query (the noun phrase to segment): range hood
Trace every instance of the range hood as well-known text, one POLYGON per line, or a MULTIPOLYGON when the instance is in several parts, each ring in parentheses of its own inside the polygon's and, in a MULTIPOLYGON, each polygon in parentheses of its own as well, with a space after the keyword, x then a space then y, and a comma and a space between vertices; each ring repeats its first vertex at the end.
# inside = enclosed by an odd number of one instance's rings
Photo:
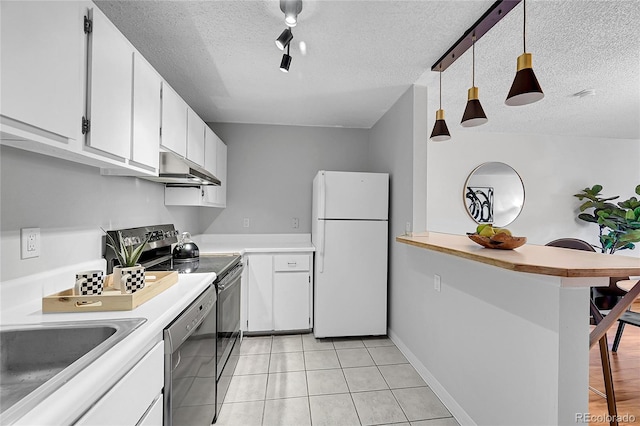
POLYGON ((147 179, 173 186, 194 186, 207 185, 220 186, 221 182, 209 172, 203 168, 192 163, 187 160, 169 152, 160 152, 159 177, 146 177, 147 179))

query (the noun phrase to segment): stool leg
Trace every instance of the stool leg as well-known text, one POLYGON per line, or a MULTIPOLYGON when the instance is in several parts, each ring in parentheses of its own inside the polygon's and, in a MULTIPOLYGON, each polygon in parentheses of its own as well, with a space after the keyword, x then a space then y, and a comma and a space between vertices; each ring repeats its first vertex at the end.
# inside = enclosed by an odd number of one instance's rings
POLYGON ((602 366, 605 387, 605 391, 607 398, 608 412, 610 420, 610 426, 618 426, 616 401, 615 397, 612 374, 609 355, 607 338, 606 334, 600 339, 599 343, 602 366))
POLYGON ((626 323, 620 322, 619 321, 619 325, 615 335, 614 342, 612 348, 612 352, 616 353, 622 336, 622 334, 626 323))

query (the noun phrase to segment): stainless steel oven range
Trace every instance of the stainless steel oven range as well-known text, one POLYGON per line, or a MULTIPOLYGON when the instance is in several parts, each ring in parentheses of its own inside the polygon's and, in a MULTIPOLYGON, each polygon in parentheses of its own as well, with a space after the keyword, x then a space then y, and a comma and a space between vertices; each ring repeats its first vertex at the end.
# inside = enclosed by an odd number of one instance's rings
MULTIPOLYGON (((215 352, 215 403, 212 407, 215 411, 209 420, 203 420, 203 425, 211 424, 217 417, 239 358, 240 334, 240 311, 241 289, 240 283, 243 266, 240 254, 203 255, 188 259, 172 259, 172 248, 178 241, 179 232, 170 224, 108 231, 118 242, 117 233, 121 233, 126 244, 138 244, 150 236, 139 261, 146 269, 160 271, 175 270, 181 274, 189 273, 213 272, 217 275, 212 287, 216 296, 215 313, 210 312, 201 325, 205 330, 189 335, 188 346, 198 346, 198 355, 192 356, 194 348, 186 349, 176 345, 170 335, 165 334, 166 339, 171 341, 172 362, 183 364, 171 367, 177 373, 172 376, 179 375, 180 369, 189 370, 193 375, 198 368, 204 368, 209 376, 211 365, 201 358, 210 356, 211 352, 215 352), (211 325, 215 323, 215 339, 211 338, 211 325), (198 341, 198 345, 191 345, 191 341, 198 341)), ((206 387, 207 391, 197 397, 192 395, 180 406, 212 405, 210 386, 199 379, 198 384, 206 387)), ((105 255, 108 264, 107 269, 111 271, 116 262, 110 250, 106 250, 105 255)), ((176 392, 183 384, 176 385, 175 381, 168 385, 176 392)), ((165 425, 171 425, 171 416, 165 416, 165 425)), ((199 310, 198 299, 190 306, 199 310)), ((185 321, 182 332, 186 332, 187 323, 185 321)), ((174 410, 174 414, 182 412, 179 408, 174 410)), ((174 325, 181 321, 180 317, 174 321, 174 325)), ((176 333, 170 326, 167 330, 176 333)), ((191 318, 190 329, 194 329, 191 318)), ((166 405, 170 403, 165 396, 166 405)), ((205 413, 201 413, 205 417, 209 416, 205 413)), ((176 403, 175 395, 172 402, 176 403)))

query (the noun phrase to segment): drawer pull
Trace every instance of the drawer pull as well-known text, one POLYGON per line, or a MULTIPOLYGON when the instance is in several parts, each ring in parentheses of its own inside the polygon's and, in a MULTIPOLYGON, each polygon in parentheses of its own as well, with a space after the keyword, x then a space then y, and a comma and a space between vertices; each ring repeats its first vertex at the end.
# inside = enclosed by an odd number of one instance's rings
POLYGON ((297 264, 297 262, 288 262, 288 266, 293 267, 295 267, 297 264))

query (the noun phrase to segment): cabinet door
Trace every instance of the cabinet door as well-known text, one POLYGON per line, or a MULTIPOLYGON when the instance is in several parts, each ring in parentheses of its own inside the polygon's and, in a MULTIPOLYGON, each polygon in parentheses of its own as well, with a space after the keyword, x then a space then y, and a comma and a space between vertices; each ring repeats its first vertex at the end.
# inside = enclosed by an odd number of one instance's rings
POLYGON ((269 255, 256 254, 248 257, 248 292, 247 309, 248 331, 269 331, 273 330, 273 273, 272 260, 273 256, 269 255))
POLYGON ((280 331, 289 330, 310 329, 310 273, 308 272, 278 272, 274 273, 273 291, 273 304, 274 330, 280 331))
POLYGON ((80 2, 24 1, 0 1, 0 44, 1 48, 0 73, 1 96, 0 105, 0 114, 4 116, 68 139, 78 140, 81 136, 81 118, 84 111, 84 44, 83 19, 85 10, 80 2))
POLYGON ((162 79, 140 53, 135 51, 134 56, 133 83, 133 124, 132 156, 130 160, 157 169, 159 165, 159 158, 161 106, 161 100, 160 95, 162 79))
POLYGON ((213 174, 221 181, 220 186, 204 186, 206 202, 216 207, 226 208, 227 177, 227 146, 217 137, 216 162, 216 173, 213 174))
POLYGON ((161 146, 183 157, 186 157, 187 117, 187 112, 188 106, 184 101, 167 83, 163 81, 162 88, 162 123, 161 146))
POLYGON ((139 422, 161 393, 164 383, 164 343, 159 341, 136 365, 81 417, 76 424, 81 425, 135 425, 139 422))
POLYGON ((217 177, 217 144, 219 139, 212 129, 207 125, 205 125, 204 155, 204 168, 215 176, 217 177))
POLYGON ((187 141, 187 151, 186 158, 198 165, 204 167, 205 151, 205 122, 190 108, 188 108, 187 119, 188 132, 187 141))
POLYGON ((227 181, 227 147, 222 140, 218 139, 217 150, 217 172, 216 177, 221 181, 221 185, 215 189, 217 193, 216 200, 217 205, 221 207, 226 207, 227 181))
POLYGON ((89 64, 90 86, 88 97, 88 112, 91 122, 91 129, 87 135, 87 145, 98 150, 123 158, 129 159, 131 155, 132 88, 133 82, 133 47, 128 41, 97 7, 93 7, 90 11, 92 16, 93 24, 93 29, 90 35, 89 64))

